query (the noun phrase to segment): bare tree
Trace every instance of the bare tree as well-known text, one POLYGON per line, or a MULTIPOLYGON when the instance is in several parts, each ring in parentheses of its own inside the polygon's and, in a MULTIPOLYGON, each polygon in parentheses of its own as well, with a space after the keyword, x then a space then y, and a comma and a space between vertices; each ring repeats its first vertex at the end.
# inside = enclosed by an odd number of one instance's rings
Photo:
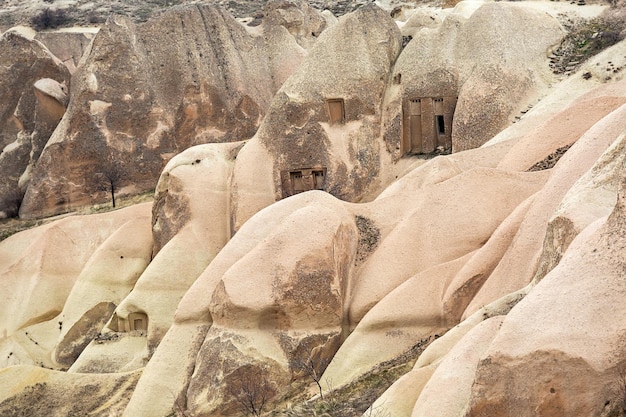
POLYGON ((372 404, 365 412, 362 417, 391 417, 391 414, 384 408, 382 404, 376 407, 372 404))
POLYGON ((119 160, 115 159, 112 155, 108 155, 97 167, 97 171, 95 175, 96 179, 96 188, 101 191, 109 192, 111 196, 112 207, 116 208, 115 194, 120 187, 121 183, 126 178, 126 173, 123 165, 119 160))
POLYGON ((261 416, 263 409, 271 398, 277 393, 275 386, 267 378, 267 372, 258 367, 251 365, 247 365, 237 369, 228 384, 227 389, 227 394, 231 396, 235 401, 245 416, 261 416))
POLYGON ((292 353, 291 364, 293 368, 300 371, 312 379, 316 384, 319 390, 320 398, 323 399, 323 392, 321 384, 321 380, 323 373, 330 362, 330 358, 323 356, 321 346, 312 347, 310 342, 304 342, 292 353))

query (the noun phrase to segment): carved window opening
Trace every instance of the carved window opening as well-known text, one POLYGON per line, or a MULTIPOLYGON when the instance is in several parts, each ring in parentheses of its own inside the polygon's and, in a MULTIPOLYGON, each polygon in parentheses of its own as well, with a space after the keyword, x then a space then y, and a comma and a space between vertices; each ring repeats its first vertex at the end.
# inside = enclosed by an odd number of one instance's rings
POLYGON ((135 331, 146 332, 148 329, 148 317, 146 313, 140 312, 129 313, 127 320, 116 315, 115 314, 109 326, 111 330, 118 332, 128 332, 135 331))
POLYGON ((331 124, 338 123, 343 123, 345 119, 345 111, 344 100, 339 98, 340 99, 330 99, 326 100, 328 114, 329 116, 329 120, 331 124))
POLYGON ((313 190, 324 190, 326 173, 326 167, 314 167, 312 168, 300 169, 281 172, 281 177, 283 197, 286 197, 303 192, 313 190))
POLYGON ((446 130, 445 129, 445 125, 444 116, 442 115, 437 115, 437 120, 438 134, 440 135, 444 135, 446 130))
POLYGON ((422 97, 407 99, 403 106, 403 123, 401 148, 403 154, 428 154, 441 151, 450 151, 452 147, 452 122, 456 105, 457 97, 422 97))

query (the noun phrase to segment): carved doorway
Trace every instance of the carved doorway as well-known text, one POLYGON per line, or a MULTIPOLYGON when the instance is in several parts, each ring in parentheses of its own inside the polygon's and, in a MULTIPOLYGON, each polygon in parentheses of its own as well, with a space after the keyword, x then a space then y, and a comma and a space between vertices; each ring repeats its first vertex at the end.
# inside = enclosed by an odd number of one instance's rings
POLYGON ((453 97, 423 98, 406 99, 403 106, 403 123, 401 147, 403 154, 429 154, 439 150, 452 150, 452 124, 457 98, 453 97))
POLYGON ((419 99, 409 100, 409 139, 410 137, 409 146, 409 153, 422 153, 422 128, 421 105, 421 100, 419 99))

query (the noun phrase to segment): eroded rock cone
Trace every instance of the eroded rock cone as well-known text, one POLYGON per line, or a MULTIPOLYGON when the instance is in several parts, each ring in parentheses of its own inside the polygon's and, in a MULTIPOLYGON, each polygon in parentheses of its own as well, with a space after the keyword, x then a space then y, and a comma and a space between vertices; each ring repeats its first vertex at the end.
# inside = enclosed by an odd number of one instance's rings
MULTIPOLYGON (((214 142, 230 142, 249 138, 254 134, 275 92, 286 78, 298 65, 305 52, 283 26, 264 26, 260 32, 253 34, 221 8, 207 5, 190 5, 173 8, 146 23, 137 25, 125 17, 112 17, 102 28, 95 38, 86 61, 75 74, 68 112, 46 149, 33 175, 20 215, 29 218, 60 212, 76 206, 109 199, 98 174, 106 175, 112 160, 120 166, 120 181, 115 188, 125 194, 153 189, 164 165, 171 157, 192 145, 214 142)), ((313 10, 309 8, 302 15, 312 16, 313 10)))
POLYGON ((0 39, 0 59, 4 64, 0 69, 0 89, 2 97, 0 104, 0 217, 15 216, 18 212, 24 192, 30 180, 31 171, 38 159, 47 141, 64 114, 67 103, 67 86, 69 86, 70 74, 66 67, 57 59, 40 43, 34 40, 26 30, 14 29, 4 33, 0 39))

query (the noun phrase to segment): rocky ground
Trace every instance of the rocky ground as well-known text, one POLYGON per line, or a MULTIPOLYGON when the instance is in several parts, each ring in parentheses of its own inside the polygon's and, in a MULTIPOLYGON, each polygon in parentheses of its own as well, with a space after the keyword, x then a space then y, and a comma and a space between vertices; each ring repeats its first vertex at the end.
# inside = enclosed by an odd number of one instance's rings
MULTIPOLYGON (((19 0, 0 0, 0 31, 18 24, 34 24, 39 26, 43 29, 65 27, 76 25, 83 26, 100 25, 110 14, 119 14, 127 16, 138 22, 144 21, 170 7, 180 4, 199 2, 219 5, 225 8, 234 16, 240 18, 261 16, 263 7, 266 2, 261 0, 135 0, 131 1, 121 0, 31 0, 27 1, 19 0)), ((328 9, 338 16, 354 10, 365 4, 374 2, 374 0, 311 0, 309 4, 320 10, 328 9)), ((412 4, 417 2, 396 0, 384 0, 379 4, 389 7, 393 7, 403 3, 412 4)), ((428 2, 419 2, 425 4, 428 2)))

